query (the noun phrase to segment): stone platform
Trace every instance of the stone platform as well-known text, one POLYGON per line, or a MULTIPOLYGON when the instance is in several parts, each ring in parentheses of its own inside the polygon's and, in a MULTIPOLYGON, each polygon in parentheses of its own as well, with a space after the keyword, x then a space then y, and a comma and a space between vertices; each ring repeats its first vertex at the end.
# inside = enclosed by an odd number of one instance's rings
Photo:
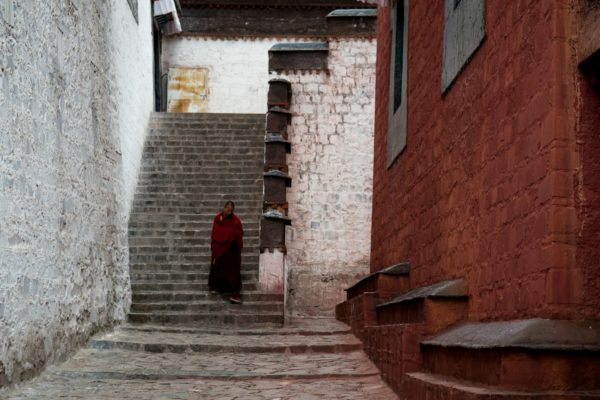
POLYGON ((215 327, 147 325, 126 324, 110 333, 98 335, 90 340, 90 346, 81 350, 66 362, 50 368, 41 376, 10 391, 0 391, 0 398, 8 400, 53 399, 240 399, 248 400, 303 399, 398 399, 380 378, 379 372, 362 351, 362 345, 351 333, 347 326, 333 320, 309 319, 293 321, 282 328, 264 327, 237 329, 215 327))

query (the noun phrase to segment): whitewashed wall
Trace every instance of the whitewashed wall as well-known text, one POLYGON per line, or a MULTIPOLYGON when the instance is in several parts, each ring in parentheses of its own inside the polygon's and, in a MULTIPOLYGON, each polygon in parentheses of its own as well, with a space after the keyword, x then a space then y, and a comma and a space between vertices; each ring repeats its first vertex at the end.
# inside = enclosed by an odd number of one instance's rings
POLYGON ((169 67, 208 68, 208 85, 209 91, 207 113, 267 113, 267 98, 269 74, 268 69, 268 51, 274 44, 290 40, 270 39, 214 39, 190 36, 164 38, 162 60, 163 72, 167 72, 169 67))
POLYGON ((376 44, 375 40, 330 40, 329 73, 299 73, 279 75, 291 81, 293 94, 291 109, 293 115, 289 136, 292 146, 292 154, 288 157, 289 173, 293 181, 287 195, 292 226, 286 232, 286 242, 288 253, 285 262, 288 275, 287 296, 288 313, 294 315, 333 315, 335 305, 344 299, 344 289, 369 272, 371 226, 376 44))
POLYGON ((152 108, 152 48, 150 2, 139 1, 140 24, 136 24, 126 1, 116 0, 24 1, 4 0, 0 9, 0 387, 32 376, 46 364, 66 355, 96 331, 124 318, 130 303, 127 240, 127 220, 148 117, 152 108))

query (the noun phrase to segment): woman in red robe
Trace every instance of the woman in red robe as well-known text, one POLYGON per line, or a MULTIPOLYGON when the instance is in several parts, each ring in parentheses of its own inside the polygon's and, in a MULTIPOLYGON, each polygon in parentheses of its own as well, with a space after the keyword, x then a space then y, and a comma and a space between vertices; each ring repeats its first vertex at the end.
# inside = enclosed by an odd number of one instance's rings
POLYGON ((243 229, 241 221, 238 216, 234 214, 235 204, 229 200, 223 208, 214 218, 211 237, 211 243, 212 259, 209 277, 209 286, 211 291, 231 294, 229 299, 232 303, 241 304, 241 298, 240 293, 242 288, 241 275, 241 253, 243 246, 243 229))

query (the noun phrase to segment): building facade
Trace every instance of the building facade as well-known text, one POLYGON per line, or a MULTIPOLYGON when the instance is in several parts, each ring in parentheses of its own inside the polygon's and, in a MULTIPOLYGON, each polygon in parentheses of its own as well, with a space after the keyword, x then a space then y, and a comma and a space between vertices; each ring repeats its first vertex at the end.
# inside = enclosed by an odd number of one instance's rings
MULTIPOLYGON (((435 384, 406 375, 410 371, 445 373, 433 350, 427 352, 423 341, 456 326, 469 326, 444 344, 448 349, 462 340, 492 353, 518 332, 517 324, 532 320, 573 322, 570 338, 555 338, 558 343, 574 340, 579 322, 599 319, 600 253, 598 150, 600 144, 598 110, 598 4, 590 1, 524 1, 515 2, 442 0, 433 2, 403 1, 379 2, 372 243, 371 248, 371 276, 350 291, 346 302, 338 307, 338 317, 354 323, 357 331, 371 347, 371 353, 398 392, 410 399, 425 398, 425 393, 451 394, 442 381, 435 384), (433 298, 464 299, 463 305, 444 306, 440 325, 424 323, 425 329, 409 335, 407 321, 427 321, 426 306, 408 319, 406 308, 421 300, 428 304, 433 298), (389 292, 372 283, 386 274, 384 268, 404 262, 411 265, 389 292), (475 337, 496 323, 516 330, 482 345, 475 337), (399 362, 386 362, 380 357, 387 345, 399 362), (446 283, 453 289, 440 294, 433 286, 446 283), (396 306, 395 317, 385 314, 396 306), (365 299, 367 292, 380 294, 365 299)), ((493 384, 505 389, 543 390, 540 383, 502 384, 500 379, 493 384)), ((569 386, 569 373, 563 372, 556 378, 565 390, 595 386, 591 383, 569 386)), ((472 374, 456 372, 455 378, 477 383, 484 382, 472 374)), ((514 370, 533 377, 531 364, 524 363, 514 370)), ((536 345, 553 347, 540 338, 536 345)), ((491 368, 484 360, 478 368, 491 368)))

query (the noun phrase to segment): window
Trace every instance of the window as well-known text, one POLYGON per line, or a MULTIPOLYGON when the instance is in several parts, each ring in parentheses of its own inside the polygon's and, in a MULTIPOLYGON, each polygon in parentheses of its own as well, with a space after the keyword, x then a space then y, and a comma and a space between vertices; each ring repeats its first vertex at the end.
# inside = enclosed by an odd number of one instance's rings
POLYGON ((485 36, 484 20, 485 0, 446 0, 445 9, 444 43, 443 54, 442 77, 442 86, 441 90, 443 94, 447 91, 480 45, 485 36))
POLYGON ((391 29, 392 39, 392 48, 390 72, 390 103, 387 151, 388 153, 387 161, 388 167, 391 166, 406 146, 407 126, 407 65, 408 19, 408 0, 397 0, 392 3, 391 29))

